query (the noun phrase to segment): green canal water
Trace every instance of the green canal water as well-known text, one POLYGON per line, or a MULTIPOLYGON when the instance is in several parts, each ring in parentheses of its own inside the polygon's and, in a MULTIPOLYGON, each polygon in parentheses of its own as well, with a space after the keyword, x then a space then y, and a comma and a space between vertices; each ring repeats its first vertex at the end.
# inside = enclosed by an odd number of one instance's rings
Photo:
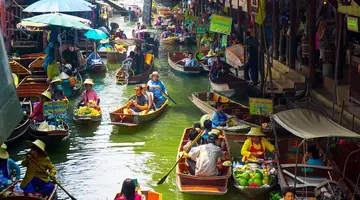
MULTIPOLYGON (((178 147, 184 128, 189 127, 203 115, 187 97, 194 92, 209 91, 209 83, 205 76, 194 77, 180 76, 174 73, 170 68, 167 62, 167 52, 171 50, 190 51, 196 51, 194 49, 177 46, 161 46, 160 58, 155 60, 156 70, 161 74, 161 79, 165 84, 169 93, 177 104, 171 102, 165 112, 157 119, 140 127, 130 128, 122 128, 110 125, 109 113, 124 104, 130 95, 134 93, 134 86, 123 86, 115 84, 115 71, 121 64, 109 64, 107 73, 101 76, 88 75, 96 82, 95 88, 101 99, 101 106, 103 114, 101 123, 92 125, 80 125, 72 123, 72 114, 75 104, 81 97, 71 100, 68 115, 68 121, 70 125, 70 139, 58 147, 47 147, 51 159, 56 166, 58 179, 69 192, 79 200, 98 200, 113 199, 115 194, 120 191, 122 182, 126 178, 137 178, 142 188, 154 190, 163 194, 163 200, 194 200, 211 199, 216 200, 225 199, 234 200, 246 198, 240 196, 237 190, 233 188, 232 183, 229 181, 229 192, 223 196, 211 196, 191 195, 180 193, 175 184, 175 172, 171 173, 165 183, 161 185, 156 184, 175 162, 178 147)), ((9 148, 12 157, 20 163, 25 154, 26 147, 20 142, 9 148)), ((232 144, 230 150, 234 153, 241 151, 239 146, 232 144)), ((68 199, 65 193, 58 189, 59 199, 68 199)), ((131 28, 125 27, 126 32, 130 33, 131 28)), ((21 173, 25 173, 24 168, 21 173)))

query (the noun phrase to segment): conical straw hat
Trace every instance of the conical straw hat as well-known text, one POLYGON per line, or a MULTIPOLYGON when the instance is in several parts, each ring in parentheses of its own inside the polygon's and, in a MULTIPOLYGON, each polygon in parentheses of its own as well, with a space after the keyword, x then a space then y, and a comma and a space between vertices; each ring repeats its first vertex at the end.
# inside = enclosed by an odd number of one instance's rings
POLYGON ((262 137, 266 137, 266 136, 262 131, 260 127, 252 127, 250 131, 249 130, 248 134, 245 135, 249 136, 253 136, 262 137))
POLYGON ((6 150, 7 147, 6 144, 3 143, 0 148, 0 159, 8 159, 9 157, 9 155, 7 151, 6 150))

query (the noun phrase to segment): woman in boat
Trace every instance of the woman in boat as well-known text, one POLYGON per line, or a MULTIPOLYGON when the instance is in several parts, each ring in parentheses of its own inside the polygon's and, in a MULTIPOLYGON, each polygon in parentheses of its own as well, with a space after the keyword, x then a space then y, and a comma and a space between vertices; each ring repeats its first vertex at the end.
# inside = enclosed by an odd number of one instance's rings
POLYGON ((43 92, 41 97, 40 98, 40 103, 36 106, 35 106, 34 110, 29 117, 35 121, 37 122, 41 122, 45 120, 44 115, 43 108, 44 102, 49 101, 51 101, 51 93, 48 91, 44 91, 46 92, 43 92))
POLYGON ((168 29, 166 30, 162 33, 160 37, 164 39, 171 37, 172 35, 170 28, 166 28, 168 29))
POLYGON ((200 42, 201 46, 207 47, 211 47, 210 46, 213 41, 213 39, 209 36, 209 32, 206 32, 200 42))
POLYGON ((156 109, 154 102, 154 96, 152 92, 150 90, 149 86, 148 86, 145 84, 140 85, 142 86, 142 94, 146 97, 148 101, 148 105, 149 105, 147 110, 146 110, 145 114, 147 114, 150 110, 155 111, 156 109))
POLYGON ((223 129, 221 128, 227 127, 227 124, 230 120, 227 116, 225 112, 223 111, 223 107, 221 102, 216 102, 215 104, 216 112, 215 110, 212 116, 212 128, 223 129))
POLYGON ((242 162, 252 161, 253 162, 257 162, 259 158, 260 159, 264 159, 265 157, 265 152, 266 150, 270 152, 275 153, 275 147, 266 139, 265 138, 266 136, 262 131, 260 127, 252 127, 248 134, 245 135, 249 137, 245 142, 243 146, 242 145, 241 154, 243 155, 242 162))
POLYGON ((86 79, 83 84, 85 85, 86 89, 82 94, 82 98, 80 102, 79 101, 79 105, 83 106, 89 104, 91 101, 96 103, 96 106, 99 106, 100 100, 100 99, 96 91, 95 91, 91 88, 96 84, 94 84, 92 79, 86 79))
POLYGON ((50 91, 52 99, 56 101, 59 100, 64 100, 65 98, 63 88, 60 83, 61 83, 61 79, 58 77, 54 77, 54 78, 51 82, 50 87, 50 91))
POLYGON ((168 96, 166 88, 164 84, 160 79, 159 81, 159 75, 157 71, 155 71, 151 74, 150 75, 150 79, 147 84, 148 87, 149 85, 150 90, 154 95, 154 102, 156 106, 156 108, 160 108, 166 100, 167 98, 163 96, 163 94, 167 96, 168 96))
POLYGON ((307 147, 307 151, 304 157, 303 158, 303 164, 314 165, 320 166, 324 166, 324 164, 322 160, 318 149, 316 145, 308 145, 307 147))
MULTIPOLYGON (((198 128, 194 128, 190 130, 188 134, 188 141, 183 147, 184 150, 186 150, 196 138, 200 132, 200 129, 198 128)), ((196 141, 191 148, 192 149, 188 152, 190 152, 194 149, 193 148, 198 146, 201 145, 200 140, 198 141, 196 141)))
POLYGON ((158 16, 157 20, 156 18, 155 26, 161 26, 164 22, 161 16, 158 16))
POLYGON ((118 193, 115 198, 114 200, 141 200, 141 192, 139 184, 136 187, 134 180, 129 178, 128 178, 126 179, 125 179, 122 186, 121 193, 118 193))
POLYGON ((8 184, 3 182, 4 178, 9 180, 13 180, 13 176, 12 172, 14 171, 16 172, 15 179, 18 180, 20 179, 20 168, 10 157, 9 159, 9 155, 6 149, 7 149, 7 145, 4 143, 3 143, 0 148, 0 171, 3 177, 2 184, 4 185, 8 184))
POLYGON ((38 192, 39 193, 47 197, 51 195, 55 187, 54 183, 49 180, 56 181, 55 174, 56 174, 56 170, 45 150, 45 143, 38 139, 33 142, 29 144, 31 148, 30 152, 27 153, 25 158, 22 162, 21 165, 28 168, 27 169, 25 176, 21 183, 21 187, 24 191, 25 195, 31 197, 38 196, 38 192))
POLYGON ((215 54, 211 48, 206 56, 205 54, 205 56, 201 59, 203 60, 208 64, 206 65, 212 66, 216 60, 217 59, 216 56, 216 52, 215 54))

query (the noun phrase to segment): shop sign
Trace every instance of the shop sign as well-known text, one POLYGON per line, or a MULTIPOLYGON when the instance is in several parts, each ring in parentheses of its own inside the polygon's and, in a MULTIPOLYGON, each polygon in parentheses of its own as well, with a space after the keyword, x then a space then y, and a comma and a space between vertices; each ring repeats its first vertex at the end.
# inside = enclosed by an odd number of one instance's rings
POLYGON ((201 34, 201 35, 208 31, 209 31, 209 26, 204 24, 202 25, 197 25, 196 28, 196 32, 197 34, 201 34))
POLYGON ((357 17, 353 17, 347 16, 347 29, 351 31, 358 32, 359 32, 359 21, 357 17))
POLYGON ((43 105, 44 112, 44 116, 47 117, 51 117, 55 116, 58 118, 62 118, 66 117, 67 114, 68 104, 63 101, 57 101, 51 102, 53 101, 46 101, 48 102, 44 102, 44 107, 43 105))
POLYGON ((249 98, 249 111, 251 115, 262 115, 267 116, 273 113, 273 103, 271 99, 257 98, 249 98))
POLYGON ((210 31, 219 33, 223 34, 230 35, 231 31, 232 22, 232 18, 221 16, 213 14, 211 17, 210 30, 210 31))

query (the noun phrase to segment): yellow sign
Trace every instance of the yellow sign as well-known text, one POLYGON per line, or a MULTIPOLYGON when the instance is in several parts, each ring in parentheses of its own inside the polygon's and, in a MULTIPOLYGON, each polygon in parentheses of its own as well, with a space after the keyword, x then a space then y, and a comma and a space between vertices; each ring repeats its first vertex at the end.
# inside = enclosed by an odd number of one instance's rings
POLYGON ((213 14, 211 17, 210 30, 210 31, 219 33, 223 34, 230 35, 231 31, 232 22, 232 18, 216 15, 213 14))
POLYGON ((358 18, 354 17, 347 16, 347 29, 351 31, 358 32, 359 32, 359 22, 358 18))
POLYGON ((273 103, 271 99, 255 98, 249 98, 249 111, 251 115, 269 115, 273 113, 273 103))

